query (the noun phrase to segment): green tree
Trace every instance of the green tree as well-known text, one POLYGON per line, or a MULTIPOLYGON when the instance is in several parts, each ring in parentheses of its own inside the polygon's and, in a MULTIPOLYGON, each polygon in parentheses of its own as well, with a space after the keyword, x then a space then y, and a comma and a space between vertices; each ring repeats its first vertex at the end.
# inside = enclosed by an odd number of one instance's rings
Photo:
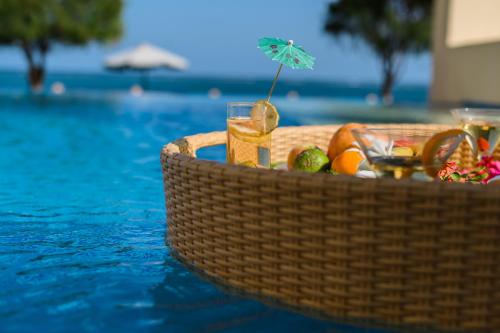
POLYGON ((122 33, 121 15, 123 6, 122 0, 0 0, 0 45, 18 46, 24 54, 28 64, 28 80, 33 90, 42 90, 45 71, 45 59, 47 54, 55 44, 79 46, 83 46, 92 41, 101 42, 108 42, 118 39, 122 33))
POLYGON ((324 30, 337 38, 346 35, 356 40, 362 40, 369 46, 381 61, 383 78, 381 86, 381 93, 386 101, 392 101, 392 90, 400 69, 402 61, 405 55, 411 53, 420 53, 428 50, 430 43, 432 0, 340 0, 329 4, 327 17, 324 30))

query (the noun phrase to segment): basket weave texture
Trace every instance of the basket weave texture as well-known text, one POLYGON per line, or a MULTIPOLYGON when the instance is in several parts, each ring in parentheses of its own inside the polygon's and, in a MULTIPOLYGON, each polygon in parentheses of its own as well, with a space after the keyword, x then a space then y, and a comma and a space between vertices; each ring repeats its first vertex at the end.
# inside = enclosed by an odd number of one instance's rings
MULTIPOLYGON (((253 293, 273 298, 286 304, 305 309, 313 309, 334 317, 449 330, 500 331, 500 186, 400 181, 389 179, 361 179, 353 177, 256 169, 222 164, 195 158, 197 149, 226 143, 226 132, 215 132, 183 138, 165 146, 161 153, 168 217, 168 243, 184 260, 228 285, 253 293)), ((273 132, 272 161, 286 160, 289 149, 298 144, 313 143, 324 149, 338 126, 281 127, 273 132)), ((467 165, 473 161, 470 150, 464 142, 451 158, 467 165)), ((414 132, 431 127, 441 131, 449 127, 441 125, 383 125, 378 127, 403 126, 414 132)), ((495 154, 498 160, 500 153, 498 149, 495 154)))

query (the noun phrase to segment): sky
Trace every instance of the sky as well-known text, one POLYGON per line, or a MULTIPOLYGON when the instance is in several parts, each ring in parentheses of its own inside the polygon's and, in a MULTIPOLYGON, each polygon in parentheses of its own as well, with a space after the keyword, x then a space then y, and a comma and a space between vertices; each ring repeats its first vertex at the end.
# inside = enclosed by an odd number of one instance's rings
MULTIPOLYGON (((123 16, 124 34, 120 41, 104 46, 93 44, 83 47, 67 47, 56 45, 47 58, 48 70, 62 72, 101 72, 104 58, 114 52, 133 47, 145 41, 167 49, 190 59, 190 69, 182 75, 199 76, 214 76, 253 78, 272 77, 277 67, 276 63, 266 58, 256 46, 258 38, 266 36, 292 39, 316 57, 315 70, 286 70, 282 76, 291 79, 312 79, 358 83, 379 81, 381 70, 377 59, 365 45, 345 38, 340 41, 334 39, 323 31, 329 0, 144 0, 126 0, 123 16)), ((407 57, 402 69, 400 83, 428 84, 430 78, 431 58, 428 54, 407 57)), ((1 47, 0 52, 0 70, 23 70, 27 66, 20 51, 11 47, 1 47)))

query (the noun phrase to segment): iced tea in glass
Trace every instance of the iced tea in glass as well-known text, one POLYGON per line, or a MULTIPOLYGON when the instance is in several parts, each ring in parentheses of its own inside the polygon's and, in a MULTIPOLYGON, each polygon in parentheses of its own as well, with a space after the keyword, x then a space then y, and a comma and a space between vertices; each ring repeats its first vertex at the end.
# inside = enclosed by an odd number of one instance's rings
POLYGON ((260 112, 260 106, 252 102, 232 102, 228 103, 227 116, 227 159, 228 163, 256 167, 270 168, 271 160, 271 131, 267 130, 265 126, 265 117, 259 116, 260 112))

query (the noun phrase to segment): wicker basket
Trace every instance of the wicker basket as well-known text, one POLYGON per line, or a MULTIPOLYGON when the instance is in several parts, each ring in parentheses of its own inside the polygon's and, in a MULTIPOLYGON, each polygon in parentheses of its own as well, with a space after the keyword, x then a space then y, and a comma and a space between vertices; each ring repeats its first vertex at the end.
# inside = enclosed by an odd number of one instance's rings
MULTIPOLYGON (((224 144, 226 140, 225 132, 214 132, 183 138, 165 146, 161 153, 168 215, 168 242, 181 258, 210 276, 218 278, 226 284, 262 296, 266 296, 303 309, 313 309, 334 317, 450 330, 500 331, 500 186, 371 179, 246 168, 196 159, 196 150, 203 147, 224 144)), ((336 126, 283 127, 273 132, 272 161, 284 160, 292 146, 303 143, 313 143, 325 149, 336 126)), ((451 158, 467 164, 471 163, 471 152, 464 142, 451 158)), ((429 127, 447 129, 441 125, 413 125, 402 125, 413 131, 429 127)))

